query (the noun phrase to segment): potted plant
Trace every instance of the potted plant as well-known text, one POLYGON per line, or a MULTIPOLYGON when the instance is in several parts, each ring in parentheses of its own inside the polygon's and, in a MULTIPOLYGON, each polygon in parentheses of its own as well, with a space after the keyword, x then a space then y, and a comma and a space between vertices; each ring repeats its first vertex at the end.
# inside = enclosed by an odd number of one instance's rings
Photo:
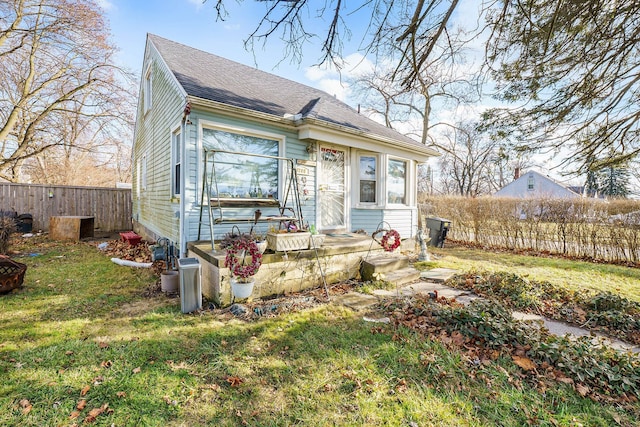
POLYGON ((11 217, 0 215, 0 294, 4 294, 22 286, 27 266, 24 264, 13 261, 6 255, 9 251, 10 235, 17 230, 15 220, 11 217))
POLYGON ((254 239, 246 235, 242 235, 234 240, 227 248, 227 252, 225 258, 225 264, 229 268, 231 288, 233 295, 238 298, 246 298, 250 296, 253 290, 255 283, 254 275, 258 272, 262 262, 262 254, 254 239))
POLYGON ((261 253, 264 254, 268 246, 268 245, 265 234, 253 231, 251 233, 251 237, 256 243, 261 253))

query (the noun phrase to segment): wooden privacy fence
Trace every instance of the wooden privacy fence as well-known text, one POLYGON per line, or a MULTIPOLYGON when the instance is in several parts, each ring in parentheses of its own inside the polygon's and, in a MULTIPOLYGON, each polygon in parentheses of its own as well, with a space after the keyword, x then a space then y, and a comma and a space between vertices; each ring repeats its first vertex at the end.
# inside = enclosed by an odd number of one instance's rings
POLYGON ((0 211, 14 211, 19 214, 31 214, 33 218, 33 231, 41 230, 47 231, 49 227, 49 217, 54 216, 93 216, 95 229, 104 232, 111 232, 131 229, 132 206, 131 189, 106 188, 28 184, 0 183, 0 211))

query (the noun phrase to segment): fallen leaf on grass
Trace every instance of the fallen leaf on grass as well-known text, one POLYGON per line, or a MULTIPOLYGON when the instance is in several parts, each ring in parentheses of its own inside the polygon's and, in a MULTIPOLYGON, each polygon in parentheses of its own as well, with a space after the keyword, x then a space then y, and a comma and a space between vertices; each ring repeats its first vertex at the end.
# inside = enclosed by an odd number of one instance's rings
POLYGON ((535 363, 530 359, 526 357, 522 356, 518 356, 514 355, 515 356, 512 356, 514 363, 526 371, 533 370, 537 367, 535 363))
POLYGON ((32 405, 28 399, 21 399, 19 402, 19 404, 22 409, 22 413, 26 415, 27 414, 31 411, 32 407, 32 405))
POLYGON ((116 393, 117 397, 123 398, 126 397, 126 392, 121 391, 116 393))
POLYGON ((566 384, 573 384, 574 382, 575 381, 571 378, 567 377, 559 377, 555 378, 560 382, 566 384))
POLYGON ((454 344, 458 346, 462 346, 467 340, 467 339, 463 334, 458 331, 453 331, 451 334, 451 339, 454 344))
POLYGON ((141 372, 141 368, 139 367, 137 367, 132 370, 133 374, 137 374, 141 372))
POLYGON ((110 345, 106 342, 101 341, 101 342, 98 343, 99 348, 104 349, 108 348, 109 346, 110 345))
POLYGON ((81 396, 85 396, 90 389, 91 387, 88 385, 86 386, 81 390, 80 394, 81 396))
POLYGON ((578 383, 575 387, 577 392, 583 397, 584 397, 589 393, 590 389, 588 386, 578 383))
POLYGON ((226 380, 230 385, 232 387, 237 387, 241 385, 244 381, 242 378, 235 376, 228 376, 226 379, 226 380))
POLYGON ((80 416, 80 412, 78 411, 72 411, 69 417, 71 419, 75 419, 79 417, 80 416))
POLYGON ((98 416, 105 412, 106 411, 111 412, 113 411, 108 409, 108 403, 104 403, 101 407, 92 409, 89 413, 87 417, 85 418, 84 423, 86 424, 95 422, 98 416))
POLYGON ((78 411, 82 411, 86 406, 86 402, 87 403, 85 399, 83 399, 79 401, 76 407, 76 408, 78 411))
POLYGON ((110 368, 113 364, 113 362, 109 360, 101 362, 101 367, 104 368, 110 368))

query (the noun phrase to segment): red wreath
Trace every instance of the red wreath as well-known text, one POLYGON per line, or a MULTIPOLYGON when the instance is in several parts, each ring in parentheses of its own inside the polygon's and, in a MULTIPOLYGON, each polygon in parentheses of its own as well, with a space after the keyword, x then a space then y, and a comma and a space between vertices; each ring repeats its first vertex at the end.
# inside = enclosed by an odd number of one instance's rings
POLYGON ((400 246, 401 240, 399 233, 396 230, 392 229, 384 233, 380 243, 384 250, 388 252, 392 252, 400 246))
POLYGON ((262 255, 255 241, 245 238, 239 238, 234 241, 227 250, 225 259, 226 265, 230 270, 233 276, 245 279, 255 275, 261 265, 262 255), (251 256, 251 263, 244 266, 245 256, 251 256))

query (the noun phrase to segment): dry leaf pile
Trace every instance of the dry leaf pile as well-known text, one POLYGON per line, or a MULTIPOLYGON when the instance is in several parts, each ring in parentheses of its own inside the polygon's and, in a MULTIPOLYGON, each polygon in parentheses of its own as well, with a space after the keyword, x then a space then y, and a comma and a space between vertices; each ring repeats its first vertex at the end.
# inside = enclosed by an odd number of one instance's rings
MULTIPOLYGON (((436 300, 420 296, 410 299, 389 301, 383 305, 396 328, 401 325, 459 351, 468 362, 465 367, 471 377, 483 377, 489 384, 492 380, 484 374, 479 375, 479 368, 490 365, 500 357, 508 356, 519 369, 515 374, 504 372, 510 383, 519 388, 525 380, 542 392, 558 383, 571 385, 578 394, 596 401, 622 404, 637 404, 640 391, 640 358, 596 347, 587 340, 571 340, 567 337, 555 337, 533 325, 511 319, 509 311, 495 304, 480 300, 466 307, 452 300, 442 297, 436 300)), ((427 355, 423 360, 424 364, 434 363, 435 359, 427 355)), ((405 339, 397 332, 393 338, 399 340, 405 339)), ((372 333, 379 333, 379 327, 375 327, 372 333)), ((502 369, 496 364, 496 369, 502 369)))

